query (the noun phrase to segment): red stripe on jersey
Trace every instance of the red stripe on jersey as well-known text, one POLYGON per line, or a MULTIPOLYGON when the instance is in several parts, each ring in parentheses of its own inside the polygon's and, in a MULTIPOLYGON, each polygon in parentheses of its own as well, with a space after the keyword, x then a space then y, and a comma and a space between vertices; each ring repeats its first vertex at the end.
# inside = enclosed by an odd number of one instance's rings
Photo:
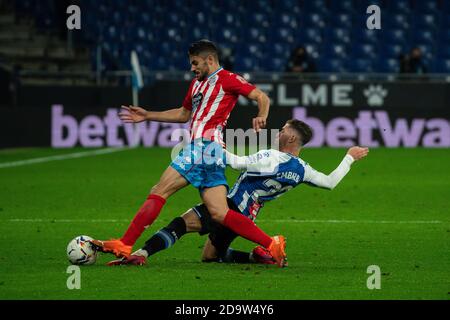
MULTIPOLYGON (((211 122, 210 119, 216 116, 218 112, 221 113, 219 108, 225 94, 223 90, 221 85, 218 85, 211 96, 210 101, 201 118, 200 128, 199 128, 201 136, 205 137, 205 138, 214 140, 215 131, 217 127, 220 123, 215 122, 211 122)), ((199 138, 197 131, 196 138, 199 138)))
POLYGON ((196 125, 196 123, 198 119, 198 114, 201 109, 202 106, 205 99, 205 96, 209 88, 209 84, 206 82, 204 83, 203 83, 198 86, 200 88, 196 91, 195 95, 196 94, 200 92, 205 95, 204 96, 200 104, 197 106, 195 111, 191 118, 191 126, 190 124, 191 137, 193 134, 193 130, 196 125))
POLYGON ((194 139, 202 137, 205 130, 204 131, 205 124, 207 124, 209 120, 217 109, 218 105, 217 101, 219 92, 221 89, 221 85, 217 85, 212 88, 212 92, 211 93, 205 102, 206 104, 202 113, 198 115, 197 123, 197 127, 195 132, 193 132, 193 137, 194 139), (216 109, 212 110, 211 109, 214 103, 215 108, 216 109), (212 114, 208 114, 211 110, 212 114))

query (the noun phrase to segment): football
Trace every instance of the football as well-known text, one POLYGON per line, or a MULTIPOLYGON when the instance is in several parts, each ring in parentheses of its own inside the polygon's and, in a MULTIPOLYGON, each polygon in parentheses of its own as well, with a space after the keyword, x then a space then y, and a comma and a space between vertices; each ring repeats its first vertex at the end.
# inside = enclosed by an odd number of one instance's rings
POLYGON ((90 265, 95 263, 97 256, 97 252, 95 248, 88 240, 94 240, 88 236, 83 235, 77 237, 70 241, 67 247, 67 256, 70 262, 71 263, 77 265, 90 265))

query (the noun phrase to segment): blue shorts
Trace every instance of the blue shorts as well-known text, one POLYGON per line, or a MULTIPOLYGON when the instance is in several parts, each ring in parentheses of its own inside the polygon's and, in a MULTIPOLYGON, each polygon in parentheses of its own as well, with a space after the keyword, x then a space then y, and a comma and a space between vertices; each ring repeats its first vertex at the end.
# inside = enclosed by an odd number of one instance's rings
POLYGON ((228 187, 225 175, 225 167, 226 161, 225 154, 221 145, 214 141, 199 139, 198 138, 183 148, 175 159, 170 165, 185 178, 188 182, 201 191, 205 188, 209 188, 221 185, 225 185, 228 190, 228 187))

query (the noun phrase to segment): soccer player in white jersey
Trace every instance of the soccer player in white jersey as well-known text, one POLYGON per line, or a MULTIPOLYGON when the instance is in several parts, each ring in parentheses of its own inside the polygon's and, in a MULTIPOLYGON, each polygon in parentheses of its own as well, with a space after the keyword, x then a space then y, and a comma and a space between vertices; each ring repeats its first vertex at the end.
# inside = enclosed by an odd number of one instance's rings
MULTIPOLYGON (((356 146, 348 149, 347 153, 334 171, 328 175, 315 170, 298 156, 302 148, 312 137, 311 128, 304 122, 292 119, 285 124, 278 136, 279 150, 263 150, 249 156, 242 157, 226 152, 227 164, 238 170, 243 170, 227 197, 229 206, 254 221, 265 202, 275 199, 302 183, 312 186, 333 190, 349 171, 352 163, 365 157, 368 153, 369 149, 356 146)), ((271 254, 265 249, 257 246, 252 253, 248 253, 230 249, 229 245, 238 235, 231 230, 215 222, 211 218, 207 208, 203 203, 190 209, 180 217, 175 218, 169 225, 160 230, 149 239, 144 246, 126 259, 111 261, 110 265, 128 264, 141 265, 145 263, 147 258, 155 253, 171 246, 186 233, 197 232, 201 235, 209 233, 209 237, 203 251, 203 261, 244 262, 275 263, 271 254)))
POLYGON ((248 218, 228 207, 227 200, 227 185, 225 174, 222 133, 228 118, 241 94, 258 103, 258 114, 253 120, 253 128, 256 132, 265 127, 269 110, 270 100, 263 92, 239 76, 220 67, 217 47, 209 40, 200 40, 190 45, 189 54, 191 70, 195 75, 181 107, 161 112, 153 112, 137 107, 124 107, 124 111, 118 115, 125 123, 135 123, 145 121, 184 122, 191 120, 191 143, 184 148, 163 174, 121 238, 106 241, 96 240, 91 241, 100 251, 113 253, 118 257, 128 257, 131 253, 132 247, 145 229, 149 227, 158 216, 167 199, 174 193, 190 184, 199 189, 201 197, 213 220, 227 227, 243 237, 268 249, 281 267, 286 257, 284 249, 285 243, 283 236, 269 237, 248 218))

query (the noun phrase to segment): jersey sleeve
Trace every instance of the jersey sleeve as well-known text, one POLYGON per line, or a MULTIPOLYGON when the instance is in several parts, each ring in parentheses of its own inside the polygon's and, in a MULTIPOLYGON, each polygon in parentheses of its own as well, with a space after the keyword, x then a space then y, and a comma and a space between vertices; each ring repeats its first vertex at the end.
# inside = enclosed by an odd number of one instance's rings
POLYGON ((238 156, 229 152, 225 150, 227 164, 234 169, 239 170, 246 170, 248 176, 268 176, 276 174, 279 165, 283 160, 283 155, 275 150, 262 150, 254 154, 247 156, 238 156))
POLYGON ((303 182, 313 186, 333 190, 349 171, 351 166, 354 161, 353 157, 349 155, 346 155, 337 168, 331 173, 327 175, 314 169, 310 165, 305 165, 305 171, 304 178, 303 182))
POLYGON ((252 90, 253 91, 256 87, 256 86, 248 82, 242 77, 236 74, 232 73, 231 73, 223 85, 224 91, 227 92, 237 95, 239 95, 248 96, 252 90))
POLYGON ((184 108, 191 111, 192 109, 192 92, 195 81, 195 78, 191 83, 184 99, 182 105, 184 108))

